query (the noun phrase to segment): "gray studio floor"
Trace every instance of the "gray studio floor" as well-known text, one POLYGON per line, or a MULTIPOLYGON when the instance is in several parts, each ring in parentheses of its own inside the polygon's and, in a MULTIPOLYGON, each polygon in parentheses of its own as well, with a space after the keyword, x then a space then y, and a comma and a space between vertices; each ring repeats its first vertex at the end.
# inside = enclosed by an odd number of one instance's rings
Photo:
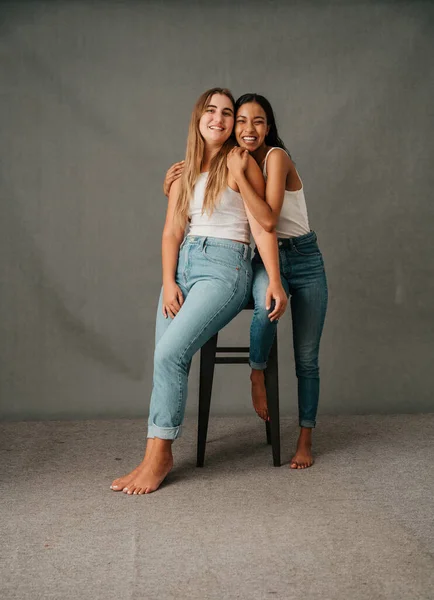
POLYGON ((1 599, 126 599, 197 600, 255 599, 333 600, 434 599, 434 524, 433 520, 434 456, 433 415, 421 415, 322 417, 315 435, 316 463, 312 469, 294 472, 287 468, 297 428, 293 418, 282 421, 284 467, 272 468, 270 449, 264 443, 263 425, 255 418, 211 418, 205 469, 195 469, 195 420, 188 419, 184 437, 175 445, 175 469, 159 492, 146 496, 127 496, 109 491, 110 481, 135 466, 142 453, 144 422, 137 420, 2 423, 1 428, 1 599))

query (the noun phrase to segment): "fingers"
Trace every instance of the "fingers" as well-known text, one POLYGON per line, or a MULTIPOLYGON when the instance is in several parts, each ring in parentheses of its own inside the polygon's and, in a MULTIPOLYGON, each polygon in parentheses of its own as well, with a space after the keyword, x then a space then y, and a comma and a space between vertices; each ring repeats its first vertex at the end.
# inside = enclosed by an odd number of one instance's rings
POLYGON ((174 319, 177 313, 172 307, 169 307, 167 308, 168 314, 172 320, 173 319, 174 319))
POLYGON ((265 302, 265 306, 266 310, 270 310, 271 306, 272 298, 272 293, 271 291, 267 289, 266 294, 265 302))
POLYGON ((168 169, 167 174, 167 175, 172 174, 179 171, 183 172, 182 171, 184 167, 185 162, 184 160, 176 163, 175 163, 168 169))
POLYGON ((280 314, 281 302, 280 298, 276 298, 275 301, 275 305, 273 311, 268 315, 271 322, 279 318, 280 314))
POLYGON ((179 290, 175 298, 171 301, 163 306, 163 314, 166 319, 168 315, 173 319, 174 319, 184 302, 183 293, 179 290))
POLYGON ((236 146, 232 148, 228 154, 228 156, 238 154, 243 155, 246 151, 248 154, 248 149, 244 149, 238 146, 236 146))
POLYGON ((169 196, 170 190, 172 183, 178 179, 182 174, 184 167, 184 161, 179 161, 181 162, 176 163, 169 168, 166 174, 165 179, 163 185, 163 192, 165 196, 169 196))
POLYGON ((168 316, 169 317, 172 319, 174 319, 178 311, 171 305, 165 305, 163 308, 163 314, 167 320, 168 316))
POLYGON ((178 313, 180 309, 180 305, 177 296, 176 295, 170 304, 170 309, 176 314, 178 313))
POLYGON ((172 173, 171 173, 166 176, 166 180, 167 184, 171 185, 172 183, 180 177, 181 177, 183 170, 183 168, 182 168, 174 170, 172 173))
POLYGON ((286 309, 287 302, 286 298, 275 297, 275 305, 273 310, 269 315, 270 320, 273 321, 278 320, 284 313, 286 309))

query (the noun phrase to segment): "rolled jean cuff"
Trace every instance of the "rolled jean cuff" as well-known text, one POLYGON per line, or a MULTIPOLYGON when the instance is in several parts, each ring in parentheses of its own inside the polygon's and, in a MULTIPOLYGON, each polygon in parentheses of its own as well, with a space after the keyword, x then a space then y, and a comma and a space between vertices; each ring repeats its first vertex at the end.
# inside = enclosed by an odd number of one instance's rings
POLYGON ((152 423, 148 428, 147 438, 157 438, 167 440, 174 440, 181 436, 181 432, 182 426, 174 427, 160 427, 152 423))
POLYGON ((299 422, 300 427, 311 428, 315 428, 316 424, 316 421, 301 419, 299 422))
POLYGON ((267 367, 267 363, 265 362, 260 363, 256 363, 250 360, 249 363, 249 364, 252 369, 259 370, 265 370, 267 367))

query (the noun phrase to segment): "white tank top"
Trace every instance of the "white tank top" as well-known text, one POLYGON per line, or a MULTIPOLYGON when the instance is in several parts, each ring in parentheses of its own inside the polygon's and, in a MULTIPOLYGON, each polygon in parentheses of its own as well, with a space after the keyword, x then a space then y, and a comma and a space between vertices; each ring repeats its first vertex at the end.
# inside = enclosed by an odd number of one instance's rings
MULTIPOLYGON (((276 228, 277 237, 284 238, 297 237, 306 234, 310 232, 307 210, 304 193, 303 182, 302 189, 295 191, 291 191, 285 190, 284 194, 284 198, 280 215, 276 228)), ((277 149, 286 152, 281 148, 273 147, 268 152, 264 160, 263 174, 266 181, 267 179, 267 172, 266 167, 268 156, 272 151, 277 149)))
POLYGON ((202 215, 202 209, 208 175, 208 173, 201 173, 198 178, 194 188, 193 197, 190 203, 189 217, 191 218, 188 234, 194 236, 205 236, 235 240, 250 244, 250 229, 243 201, 240 193, 234 191, 228 186, 224 189, 210 217, 205 211, 202 215))

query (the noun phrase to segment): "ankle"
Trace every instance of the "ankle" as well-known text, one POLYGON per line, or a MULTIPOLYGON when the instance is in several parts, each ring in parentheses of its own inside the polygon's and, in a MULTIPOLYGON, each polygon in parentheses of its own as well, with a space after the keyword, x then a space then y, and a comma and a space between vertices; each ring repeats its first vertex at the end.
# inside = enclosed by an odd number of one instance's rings
POLYGON ((251 371, 250 378, 252 382, 263 382, 264 380, 264 371, 262 370, 252 369, 251 371))
POLYGON ((303 441, 310 442, 311 442, 312 438, 312 428, 301 427, 300 430, 299 439, 303 441))

